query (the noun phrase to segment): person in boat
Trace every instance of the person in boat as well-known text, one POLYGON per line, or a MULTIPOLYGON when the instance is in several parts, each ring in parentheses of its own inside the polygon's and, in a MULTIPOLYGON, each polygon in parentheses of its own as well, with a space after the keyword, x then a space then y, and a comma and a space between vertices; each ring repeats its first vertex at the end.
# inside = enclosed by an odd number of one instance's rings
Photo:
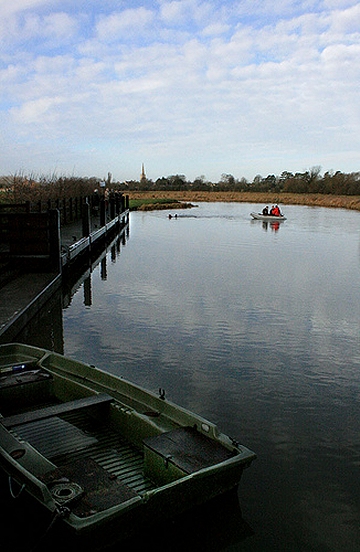
POLYGON ((273 215, 276 216, 281 216, 280 207, 279 209, 278 205, 275 205, 274 209, 273 210, 273 215))
POLYGON ((269 215, 273 216, 274 215, 274 211, 275 207, 273 204, 270 210, 269 215))
POLYGON ((269 214, 268 207, 269 206, 267 206, 263 208, 262 213, 265 217, 266 216, 269 214))

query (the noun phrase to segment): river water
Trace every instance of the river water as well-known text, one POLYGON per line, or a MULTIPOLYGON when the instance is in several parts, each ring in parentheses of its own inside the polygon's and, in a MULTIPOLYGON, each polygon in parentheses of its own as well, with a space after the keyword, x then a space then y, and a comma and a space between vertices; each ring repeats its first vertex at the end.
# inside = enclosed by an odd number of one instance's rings
POLYGON ((222 430, 257 453, 258 458, 244 474, 239 487, 237 504, 221 502, 203 508, 176 522, 154 529, 154 535, 139 535, 140 541, 127 543, 127 550, 158 545, 161 550, 266 551, 360 551, 360 349, 360 212, 298 206, 284 206, 287 221, 274 226, 251 220, 250 211, 259 210, 261 205, 234 203, 201 203, 194 209, 179 211, 170 219, 165 211, 131 213, 129 233, 125 243, 111 249, 73 296, 63 315, 64 353, 124 377, 152 390, 165 389, 167 398, 217 423, 222 430))

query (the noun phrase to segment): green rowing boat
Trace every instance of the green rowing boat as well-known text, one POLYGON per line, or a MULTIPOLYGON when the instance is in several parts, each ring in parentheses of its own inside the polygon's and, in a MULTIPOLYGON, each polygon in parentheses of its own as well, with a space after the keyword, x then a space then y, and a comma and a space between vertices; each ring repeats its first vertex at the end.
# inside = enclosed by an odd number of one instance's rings
POLYGON ((12 494, 27 493, 46 515, 57 520, 56 526, 73 541, 91 544, 92 548, 101 548, 128 536, 142 525, 167 517, 172 517, 236 487, 240 481, 243 470, 256 458, 253 452, 224 434, 211 422, 167 400, 161 388, 158 394, 146 390, 124 379, 94 367, 47 350, 20 344, 0 344, 0 467, 8 477, 12 494))

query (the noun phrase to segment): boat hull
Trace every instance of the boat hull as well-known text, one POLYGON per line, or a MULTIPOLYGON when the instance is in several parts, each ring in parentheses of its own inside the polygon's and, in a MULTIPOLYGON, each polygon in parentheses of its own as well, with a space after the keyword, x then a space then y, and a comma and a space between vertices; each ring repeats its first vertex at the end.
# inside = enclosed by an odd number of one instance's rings
POLYGON ((88 365, 46 350, 19 344, 0 345, 0 467, 7 475, 51 516, 58 518, 62 535, 97 548, 127 537, 142 524, 177 515, 228 491, 239 484, 243 470, 256 458, 254 453, 225 435, 211 422, 167 400, 162 392, 158 395, 121 378, 88 365))
POLYGON ((267 215, 263 215, 259 213, 252 212, 249 214, 253 217, 252 218, 256 220, 260 220, 266 222, 278 222, 285 221, 287 217, 283 216, 277 216, 267 215))

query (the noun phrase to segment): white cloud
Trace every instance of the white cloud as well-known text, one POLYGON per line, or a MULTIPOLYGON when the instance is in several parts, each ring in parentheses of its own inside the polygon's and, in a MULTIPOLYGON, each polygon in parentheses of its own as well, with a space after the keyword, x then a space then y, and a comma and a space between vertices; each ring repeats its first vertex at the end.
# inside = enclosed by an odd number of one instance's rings
POLYGON ((219 9, 216 2, 209 2, 198 0, 176 0, 162 3, 160 7, 160 17, 165 24, 174 27, 178 27, 184 25, 194 24, 200 28, 205 27, 209 24, 218 23, 220 14, 228 12, 228 8, 219 9))
POLYGON ((140 7, 136 9, 128 9, 121 12, 117 12, 105 17, 101 17, 97 25, 97 33, 100 40, 104 40, 113 41, 123 37, 124 34, 133 33, 141 33, 143 28, 150 24, 153 18, 153 12, 145 8, 140 7))
POLYGON ((332 30, 343 35, 350 33, 356 33, 357 37, 360 38, 360 5, 358 2, 356 5, 342 11, 338 9, 332 13, 332 30))
POLYGON ((343 10, 357 4, 359 2, 356 0, 323 0, 324 7, 331 10, 343 10))
POLYGON ((321 55, 321 59, 323 63, 324 71, 329 79, 340 83, 344 78, 349 84, 353 82, 355 86, 359 83, 360 73, 360 43, 351 45, 338 44, 330 45, 324 49, 321 55))
POLYGON ((70 44, 78 29, 78 24, 76 20, 65 12, 57 12, 47 15, 41 15, 34 13, 27 13, 19 17, 13 17, 0 19, 0 41, 9 48, 20 45, 23 45, 24 50, 27 50, 27 43, 32 40, 32 48, 36 47, 36 41, 40 42, 42 48, 63 45, 66 40, 70 44))
POLYGON ((230 28, 231 27, 227 24, 221 23, 222 22, 216 23, 217 22, 210 24, 202 30, 201 34, 204 36, 212 36, 221 35, 227 32, 230 28))
POLYGON ((7 0, 1 0, 0 5, 0 19, 11 15, 20 13, 26 10, 33 9, 49 4, 48 0, 13 0, 10 2, 7 0))
POLYGON ((31 124, 35 124, 42 118, 42 124, 46 124, 50 121, 55 123, 56 119, 57 109, 53 108, 65 103, 65 98, 58 96, 53 96, 51 97, 43 97, 38 99, 25 102, 18 108, 13 108, 12 113, 14 116, 14 120, 20 124, 26 125, 31 124))
POLYGON ((160 13, 163 20, 167 25, 180 25, 184 23, 188 18, 189 6, 193 3, 188 1, 179 1, 174 1, 165 3, 161 5, 161 9, 160 13))

